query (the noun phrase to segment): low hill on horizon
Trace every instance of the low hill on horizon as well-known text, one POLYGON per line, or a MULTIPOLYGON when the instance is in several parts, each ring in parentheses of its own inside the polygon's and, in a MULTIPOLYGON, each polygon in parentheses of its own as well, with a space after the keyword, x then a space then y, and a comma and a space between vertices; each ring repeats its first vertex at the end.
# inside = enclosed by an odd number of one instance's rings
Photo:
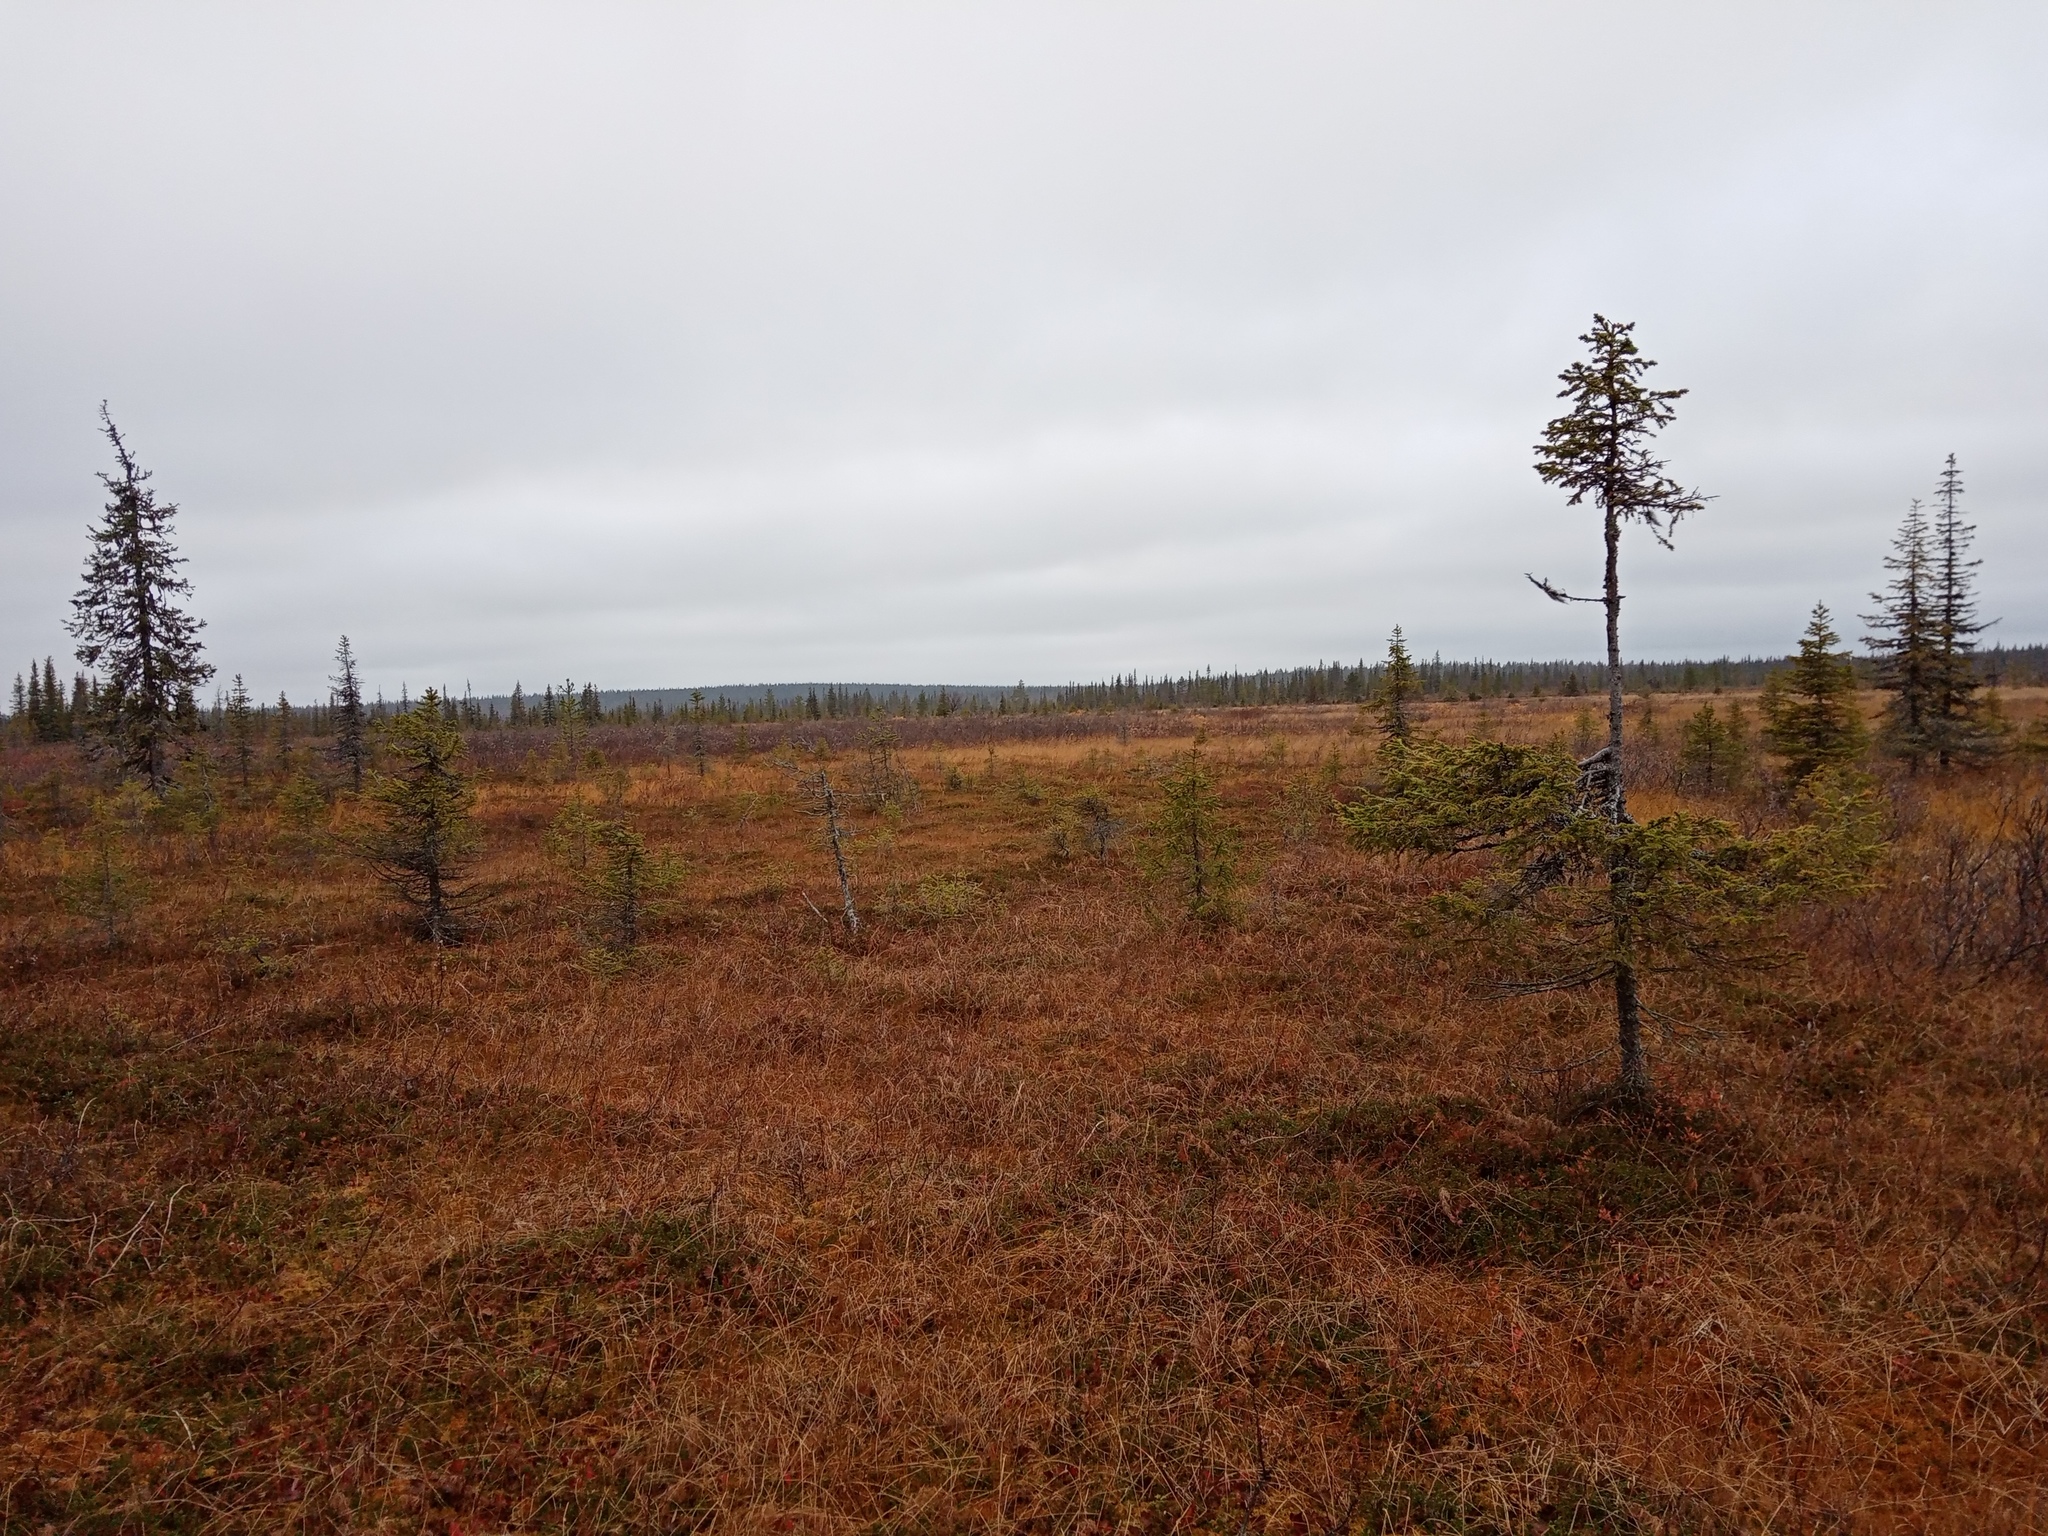
MULTIPOLYGON (((911 713, 998 708, 1074 709, 1250 706, 1265 704, 1358 702, 1370 696, 1382 677, 1383 663, 1363 660, 1289 668, 1218 672, 1207 670, 1166 678, 1124 674, 1099 682, 986 684, 812 681, 633 688, 579 686, 609 712, 632 700, 639 708, 685 709, 699 695, 707 708, 773 703, 778 710, 806 706, 815 698, 820 713, 911 713)), ((1600 692, 1605 663, 1597 660, 1446 660, 1439 656, 1415 661, 1426 697, 1485 697, 1535 693, 1568 695, 1600 692)), ((1679 692, 1758 687, 1770 671, 1787 663, 1788 656, 1631 661, 1623 667, 1629 691, 1679 692)), ((1993 681, 2016 685, 2048 679, 2048 645, 1985 648, 1978 657, 1981 672, 1993 681)), ((510 709, 511 693, 472 696, 476 707, 510 709)), ((529 704, 545 696, 551 684, 522 695, 529 704)))

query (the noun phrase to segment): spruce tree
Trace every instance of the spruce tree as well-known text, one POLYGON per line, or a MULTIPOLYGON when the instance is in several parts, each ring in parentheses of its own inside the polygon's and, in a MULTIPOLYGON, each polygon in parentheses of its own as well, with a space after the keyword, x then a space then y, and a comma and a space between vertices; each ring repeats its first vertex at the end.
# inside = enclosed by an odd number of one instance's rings
POLYGON ((41 683, 41 707, 36 719, 36 728, 39 739, 49 743, 69 738, 71 724, 66 707, 65 697, 58 684, 53 657, 46 656, 43 663, 41 683))
POLYGON ((1746 760, 1745 724, 1739 703, 1731 702, 1724 718, 1712 703, 1705 703, 1683 724, 1679 774, 1683 783, 1710 793, 1725 793, 1735 788, 1742 778, 1746 760))
POLYGON ((109 950, 119 943, 121 925, 140 902, 143 891, 127 853, 127 830, 138 808, 126 799, 136 793, 130 786, 121 797, 96 797, 79 849, 66 863, 58 885, 67 907, 101 927, 109 950))
POLYGON ((1795 787, 1802 786, 1822 771, 1852 764, 1866 745, 1867 731, 1855 704, 1856 683, 1849 655, 1838 650, 1839 636, 1832 630, 1827 606, 1817 602, 1790 670, 1768 678, 1763 699, 1768 749, 1783 758, 1785 777, 1795 787))
POLYGON ((292 770, 292 741, 294 724, 292 707, 286 694, 281 691, 277 701, 277 721, 274 739, 274 765, 280 780, 288 777, 292 770))
POLYGON ((1413 729, 1410 707, 1421 691, 1412 660, 1407 650, 1401 627, 1396 624, 1390 638, 1381 686, 1371 707, 1379 720, 1383 733, 1388 739, 1405 742, 1410 739, 1413 729))
POLYGON ((234 766, 241 790, 246 794, 251 786, 251 773, 255 752, 255 717, 253 707, 242 676, 238 672, 234 679, 223 710, 229 757, 234 766))
POLYGON ((1544 594, 1559 602, 1597 602, 1605 607, 1608 671, 1610 761, 1604 769, 1611 818, 1618 821, 1627 815, 1621 768, 1624 684, 1619 632, 1621 601, 1618 560, 1622 528, 1630 521, 1640 522, 1668 549, 1678 521, 1703 507, 1704 499, 1665 476, 1665 464, 1650 452, 1654 435, 1675 418, 1674 401, 1684 396, 1684 389, 1652 390, 1642 382, 1655 361, 1642 357, 1632 337, 1633 323, 1615 323, 1595 314, 1593 329, 1579 339, 1589 347, 1589 360, 1570 365, 1560 376, 1559 398, 1570 400, 1572 409, 1549 423, 1536 450, 1538 477, 1569 491, 1567 505, 1580 505, 1591 495, 1602 516, 1605 551, 1604 594, 1599 598, 1576 598, 1545 581, 1530 577, 1544 594))
POLYGON ((1978 618, 1974 573, 1982 562, 1968 557, 1976 529, 1963 519, 1960 505, 1964 487, 1955 454, 1948 456, 1936 494, 1936 516, 1931 540, 1932 640, 1927 725, 1932 749, 1940 768, 1986 756, 1996 745, 1996 733, 1979 696, 1983 686, 1975 667, 1976 636, 1989 626, 1978 618))
POLYGON ((1885 711, 1881 738, 1886 751, 1907 761, 1909 773, 1917 774, 1925 757, 1938 749, 1933 728, 1937 641, 1933 562, 1927 522, 1921 501, 1912 500, 1884 564, 1893 575, 1884 592, 1872 594, 1880 612, 1865 617, 1873 632, 1864 640, 1876 661, 1877 685, 1892 695, 1885 711))
MULTIPOLYGON (((1607 820, 1618 828, 1628 823, 1623 772, 1623 671, 1619 624, 1622 599, 1618 561, 1622 529, 1631 521, 1644 525, 1668 549, 1677 523, 1704 505, 1703 498, 1669 478, 1651 448, 1656 434, 1673 420, 1682 389, 1651 390, 1643 381, 1654 362, 1642 356, 1632 337, 1633 323, 1615 323, 1596 313, 1592 329, 1581 337, 1590 354, 1561 373, 1559 397, 1572 403, 1569 411, 1551 421, 1535 451, 1538 477, 1569 492, 1567 505, 1580 505, 1590 496, 1601 515, 1605 554, 1603 594, 1598 598, 1578 598, 1533 575, 1528 578, 1556 602, 1599 602, 1605 610, 1608 666, 1609 729, 1607 745, 1581 765, 1587 794, 1602 803, 1607 820)), ((1635 844, 1619 835, 1611 840, 1607 921, 1611 926, 1611 975, 1617 1013, 1620 1062, 1616 1096, 1635 1106, 1648 1101, 1652 1087, 1642 1041, 1633 932, 1636 874, 1629 866, 1635 844)))
POLYGON ((564 688, 555 703, 555 712, 559 733, 559 742, 566 773, 573 779, 581 770, 584 752, 584 712, 579 704, 573 680, 565 678, 564 688))
MULTIPOLYGON (((1436 911, 1471 934, 1495 967, 1495 984, 1504 995, 1539 995, 1607 985, 1625 972, 1654 978, 1693 971, 1707 978, 1773 958, 1769 921, 1790 906, 1825 894, 1863 888, 1881 849, 1881 819, 1873 796, 1850 785, 1818 785, 1811 820, 1783 830, 1745 837, 1724 821, 1679 810, 1644 822, 1611 819, 1604 787, 1561 749, 1476 740, 1388 745, 1383 787, 1337 809, 1354 840, 1368 849, 1443 857, 1477 855, 1491 867, 1487 873, 1433 899, 1436 911)), ((1630 1114, 1646 1109, 1651 1091, 1645 1062, 1629 1060, 1627 1034, 1619 1038, 1623 1064, 1610 1102, 1630 1114)))
POLYGON ((337 671, 330 679, 335 757, 348 773, 351 790, 360 792, 367 755, 367 729, 360 683, 349 639, 344 633, 340 639, 335 655, 337 671))
POLYGON ((305 771, 292 773, 278 791, 274 801, 282 825, 284 845, 299 856, 310 855, 321 842, 321 824, 329 812, 328 800, 320 785, 305 771))
POLYGON ((660 898, 677 883, 680 872, 672 859, 650 854, 642 837, 627 825, 622 809, 623 779, 617 785, 622 797, 612 800, 603 814, 595 814, 579 799, 571 800, 558 816, 547 838, 549 849, 569 869, 581 899, 581 920, 586 942, 586 960, 595 970, 616 970, 639 944, 646 919, 658 908, 660 898))
POLYGON ((179 764, 173 780, 159 803, 159 818, 190 836, 205 838, 210 857, 219 853, 219 830, 224 816, 212 756, 203 750, 187 753, 179 764))
POLYGON ((374 778, 367 799, 382 811, 382 824, 358 841, 357 849, 412 910, 421 935, 437 944, 455 943, 462 935, 462 918, 469 894, 463 878, 479 839, 470 815, 475 793, 459 766, 465 746, 459 733, 444 720, 438 693, 429 687, 415 705, 393 718, 388 735, 392 772, 374 778))
POLYGON ((169 748, 192 723, 180 717, 180 699, 212 676, 213 668, 202 660, 198 631, 203 625, 178 605, 191 592, 170 534, 176 504, 159 502, 102 404, 103 431, 114 449, 120 474, 99 476, 110 494, 102 524, 91 532, 92 547, 67 628, 78 642, 77 659, 100 673, 100 701, 92 725, 124 771, 141 777, 153 793, 161 793, 170 780, 169 748))
POLYGON ((620 960, 638 945, 649 901, 671 882, 671 873, 665 862, 651 860, 642 837, 618 819, 601 822, 595 838, 597 858, 587 885, 589 908, 587 922, 598 953, 620 960))
POLYGON ((1236 840, 1222 816, 1222 805, 1198 739, 1197 743, 1160 782, 1161 798, 1147 832, 1143 863, 1154 878, 1171 887, 1188 916, 1212 923, 1227 918, 1236 881, 1236 840))

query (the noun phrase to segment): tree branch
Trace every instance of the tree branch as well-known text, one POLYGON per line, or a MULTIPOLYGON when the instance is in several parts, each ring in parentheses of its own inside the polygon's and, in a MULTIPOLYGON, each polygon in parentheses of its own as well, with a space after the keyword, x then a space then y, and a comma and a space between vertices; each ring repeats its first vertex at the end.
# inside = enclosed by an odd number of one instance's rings
POLYGON ((1592 597, 1580 597, 1568 594, 1547 581, 1525 572, 1527 579, 1554 602, 1563 603, 1571 602, 1592 603, 1603 602, 1604 598, 1592 597))
POLYGON ((1528 996, 1579 989, 1604 979, 1613 973, 1612 963, 1603 963, 1577 972, 1540 981, 1518 982, 1495 978, 1489 985, 1497 997, 1528 996))

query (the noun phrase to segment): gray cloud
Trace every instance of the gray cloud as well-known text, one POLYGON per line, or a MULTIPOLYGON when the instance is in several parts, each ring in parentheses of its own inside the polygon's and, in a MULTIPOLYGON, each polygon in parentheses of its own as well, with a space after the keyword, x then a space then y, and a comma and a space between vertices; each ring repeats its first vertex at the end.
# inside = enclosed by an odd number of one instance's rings
POLYGON ((803 677, 1051 681, 1118 670, 1278 664, 1377 651, 1391 622, 1444 654, 1590 654, 1587 616, 1541 603, 1520 572, 1583 582, 1594 569, 1593 527, 1534 480, 1528 453, 1590 312, 1626 315, 1689 399, 1667 442, 1675 470, 1717 497, 1672 553, 1630 550, 1631 644, 1651 655, 1782 650, 1816 597, 1855 614, 1898 514, 1952 449, 1965 463, 2003 638, 2046 639, 2048 328, 2048 18, 2036 7, 1503 5, 627 8, 4 8, 0 19, 0 662, 57 650, 105 455, 92 416, 103 395, 173 500, 216 663, 304 697, 345 628, 382 685, 591 676, 615 685, 803 677))

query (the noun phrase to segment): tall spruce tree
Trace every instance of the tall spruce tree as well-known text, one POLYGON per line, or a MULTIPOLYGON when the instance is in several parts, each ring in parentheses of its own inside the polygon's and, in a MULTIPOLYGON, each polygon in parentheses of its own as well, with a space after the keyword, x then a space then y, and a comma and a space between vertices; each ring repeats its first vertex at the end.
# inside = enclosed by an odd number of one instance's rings
POLYGON ((1604 594, 1598 598, 1575 597, 1532 575, 1529 579, 1556 602, 1599 602, 1605 609, 1609 679, 1609 760, 1604 773, 1612 820, 1627 815, 1621 765, 1624 683, 1619 627, 1621 604, 1618 561, 1622 529, 1631 521, 1642 523, 1668 549, 1678 521, 1703 507, 1705 499, 1669 478, 1651 450, 1655 435, 1676 417, 1672 402, 1686 395, 1684 389, 1650 390, 1642 381, 1655 362, 1642 356, 1632 337, 1634 323, 1615 323, 1596 313, 1592 330, 1580 337, 1590 354, 1561 373, 1559 398, 1571 401, 1571 410, 1550 422, 1536 450, 1536 471, 1544 481, 1569 491, 1567 505, 1580 505, 1590 496, 1601 512, 1605 547, 1604 594))
POLYGON ((281 781, 289 776, 293 767, 292 744, 294 725, 293 710, 285 693, 281 691, 277 701, 276 731, 273 739, 274 767, 281 781))
POLYGON ((36 721, 37 733, 41 740, 51 742, 67 739, 71 733, 71 723, 64 694, 59 686, 53 658, 46 655, 43 664, 41 690, 41 709, 36 721))
POLYGON ((77 659, 100 673, 100 700, 92 725, 125 772, 142 777, 153 793, 161 793, 170 780, 169 752, 173 742, 196 723, 196 712, 181 716, 180 701, 212 676, 213 668, 202 660, 198 632, 203 625, 178 605, 191 592, 170 534, 176 504, 159 503, 103 404, 103 430, 114 450, 120 474, 99 476, 110 494, 102 524, 91 532, 92 546, 67 628, 78 642, 77 659))
POLYGON ((360 682, 349 638, 344 634, 340 638, 335 655, 337 671, 331 678, 330 696, 333 722, 333 749, 335 757, 349 775, 351 789, 360 792, 367 755, 367 729, 360 682))
POLYGON ((1938 749, 1932 727, 1937 648, 1934 573, 1929 530, 1922 502, 1912 500, 1884 564, 1892 576, 1883 592, 1871 594, 1880 611, 1864 618, 1873 630, 1864 640, 1875 659, 1878 686, 1892 695, 1885 712, 1881 738, 1886 751, 1906 761, 1910 773, 1917 774, 1925 758, 1938 749))
POLYGON ((1978 618, 1974 575, 1982 561, 1968 557, 1976 530, 1962 515, 1963 478, 1954 454, 1948 455, 1936 494, 1936 515, 1931 539, 1932 641, 1927 724, 1931 747, 1941 769, 1987 755, 1997 743, 1980 694, 1983 686, 1975 665, 1976 636, 1989 626, 1978 618))
MULTIPOLYGON (((1616 323, 1596 313, 1591 330, 1580 337, 1589 355, 1562 372, 1560 396, 1571 408, 1548 424, 1535 452, 1538 477, 1569 492, 1566 504, 1576 506, 1591 498, 1601 515, 1605 555, 1603 592, 1599 598, 1576 597, 1533 575, 1528 578, 1556 602, 1598 602, 1604 607, 1608 664, 1608 744, 1580 765, 1588 797, 1602 802, 1607 820, 1618 829, 1628 822, 1623 767, 1624 676, 1620 637, 1619 551, 1622 530, 1630 521, 1642 524, 1668 549, 1678 522, 1704 507, 1704 498, 1671 479, 1652 450, 1656 434, 1672 421, 1683 389, 1651 389, 1643 381, 1655 363, 1642 355, 1633 339, 1633 323, 1616 323)), ((1637 1105, 1648 1101, 1651 1082, 1642 1040, 1634 934, 1637 874, 1631 865, 1635 842, 1620 836, 1611 840, 1607 921, 1611 927, 1610 968, 1617 1014, 1620 1061, 1617 1092, 1620 1099, 1637 1105)))
POLYGON ((1390 638, 1381 686, 1371 707, 1379 720, 1383 734, 1390 740, 1409 741, 1413 732, 1412 703, 1422 692, 1400 625, 1396 625, 1390 638))
POLYGON ((251 786, 251 775, 255 754, 255 712, 242 675, 237 673, 227 696, 223 711, 229 759, 233 763, 241 790, 246 794, 251 786))
POLYGON ((1803 786, 1818 773, 1853 763, 1867 742, 1867 733, 1855 703, 1856 682, 1848 653, 1837 650, 1840 642, 1825 604, 1816 603, 1791 668, 1768 678, 1763 698, 1767 747, 1784 759, 1785 776, 1795 786, 1803 786))

